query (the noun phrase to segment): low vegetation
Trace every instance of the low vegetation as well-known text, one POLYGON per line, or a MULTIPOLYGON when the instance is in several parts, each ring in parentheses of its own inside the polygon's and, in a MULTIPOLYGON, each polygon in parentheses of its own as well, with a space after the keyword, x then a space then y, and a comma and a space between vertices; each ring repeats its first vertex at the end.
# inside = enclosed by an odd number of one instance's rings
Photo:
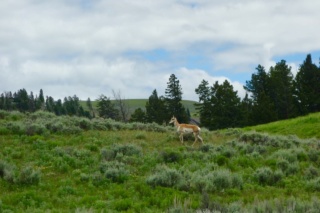
POLYGON ((247 127, 243 130, 249 131, 266 132, 273 134, 288 135, 296 135, 301 138, 312 138, 314 137, 319 139, 320 137, 320 113, 315 113, 305 116, 299 117, 292 119, 269 123, 251 127, 247 127))
MULTIPOLYGON (((274 132, 268 133, 268 128, 256 127, 257 131, 238 129, 229 129, 218 131, 209 131, 203 129, 202 136, 206 145, 196 144, 192 149, 193 137, 186 137, 186 146, 181 145, 173 127, 153 124, 130 123, 126 124, 107 119, 92 119, 64 116, 58 117, 51 113, 38 111, 30 114, 0 111, 0 212, 157 212, 320 212, 320 168, 320 143, 318 135, 296 136, 288 124, 284 123, 287 130, 279 136, 274 132)), ((302 127, 306 124, 301 121, 302 127)))

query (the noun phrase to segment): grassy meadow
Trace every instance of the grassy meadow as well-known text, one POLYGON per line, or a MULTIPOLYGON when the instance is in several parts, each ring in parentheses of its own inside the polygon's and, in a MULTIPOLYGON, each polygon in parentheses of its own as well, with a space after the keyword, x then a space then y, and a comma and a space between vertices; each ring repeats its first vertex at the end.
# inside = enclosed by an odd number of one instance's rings
POLYGON ((203 128, 202 135, 205 145, 197 144, 192 148, 193 137, 186 136, 185 145, 181 144, 172 126, 160 126, 155 124, 121 123, 106 119, 95 119, 89 120, 85 118, 62 116, 58 117, 53 114, 41 111, 30 114, 0 111, 0 212, 212 212, 320 212, 320 168, 320 147, 319 134, 316 130, 319 126, 319 113, 295 119, 242 129, 228 129, 217 131, 209 131, 203 128))

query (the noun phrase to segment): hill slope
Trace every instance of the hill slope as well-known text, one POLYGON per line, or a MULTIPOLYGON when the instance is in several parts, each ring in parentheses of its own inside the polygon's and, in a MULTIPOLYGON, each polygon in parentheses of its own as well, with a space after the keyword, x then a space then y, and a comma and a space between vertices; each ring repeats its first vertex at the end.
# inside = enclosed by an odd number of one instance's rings
POLYGON ((296 135, 301 138, 310 138, 314 137, 316 138, 320 138, 320 113, 314 113, 306 116, 285 120, 250 127, 243 128, 245 131, 254 130, 258 132, 265 132, 273 134, 288 135, 296 135))
MULTIPOLYGON (((246 133, 243 129, 228 129, 220 131, 208 131, 203 128, 202 134, 205 144, 192 147, 193 137, 185 137, 185 145, 181 144, 172 126, 160 126, 155 124, 125 123, 116 122, 108 119, 90 119, 76 117, 58 116, 47 112, 25 113, 0 111, 0 212, 160 212, 320 212, 320 168, 320 153, 318 140, 302 140, 296 137, 274 136, 251 131, 246 133)), ((300 121, 298 128, 302 128, 309 123, 300 121)), ((278 122, 278 126, 287 125, 286 121, 278 122)), ((290 127, 286 133, 290 134, 295 129, 290 127)), ((314 114, 309 120, 313 120, 314 114)))

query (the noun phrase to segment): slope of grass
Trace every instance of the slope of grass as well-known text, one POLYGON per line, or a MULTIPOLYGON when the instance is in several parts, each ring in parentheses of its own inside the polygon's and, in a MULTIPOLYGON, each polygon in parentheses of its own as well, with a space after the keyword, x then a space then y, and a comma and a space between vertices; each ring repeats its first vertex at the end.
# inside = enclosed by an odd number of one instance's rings
POLYGON ((266 132, 271 134, 290 135, 296 135, 301 138, 310 138, 314 137, 316 138, 320 138, 320 113, 315 113, 300 117, 297 118, 280 121, 270 123, 251 127, 247 127, 243 129, 247 131, 252 130, 254 130, 258 132, 266 132))
POLYGON ((57 117, 50 113, 42 112, 31 114, 11 113, 0 111, 0 212, 207 212, 320 212, 320 168, 320 145, 317 139, 300 139, 296 137, 274 136, 265 133, 247 132, 237 129, 210 132, 203 129, 202 136, 206 145, 197 144, 192 148, 193 137, 186 137, 185 145, 181 144, 173 128, 158 126, 151 124, 124 124, 108 120, 95 119, 91 120, 73 117, 57 117))

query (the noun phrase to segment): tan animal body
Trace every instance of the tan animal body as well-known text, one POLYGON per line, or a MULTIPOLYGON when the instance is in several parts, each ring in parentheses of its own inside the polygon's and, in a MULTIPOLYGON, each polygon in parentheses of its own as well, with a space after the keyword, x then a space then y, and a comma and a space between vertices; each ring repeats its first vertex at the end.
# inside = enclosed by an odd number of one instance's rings
POLYGON ((174 124, 177 129, 178 134, 179 132, 179 137, 182 144, 184 143, 183 138, 183 134, 189 133, 193 133, 195 140, 192 146, 198 141, 198 139, 200 140, 203 145, 203 140, 200 136, 200 127, 196 126, 197 125, 187 124, 180 124, 174 116, 173 116, 170 121, 169 123, 174 123, 174 124))

